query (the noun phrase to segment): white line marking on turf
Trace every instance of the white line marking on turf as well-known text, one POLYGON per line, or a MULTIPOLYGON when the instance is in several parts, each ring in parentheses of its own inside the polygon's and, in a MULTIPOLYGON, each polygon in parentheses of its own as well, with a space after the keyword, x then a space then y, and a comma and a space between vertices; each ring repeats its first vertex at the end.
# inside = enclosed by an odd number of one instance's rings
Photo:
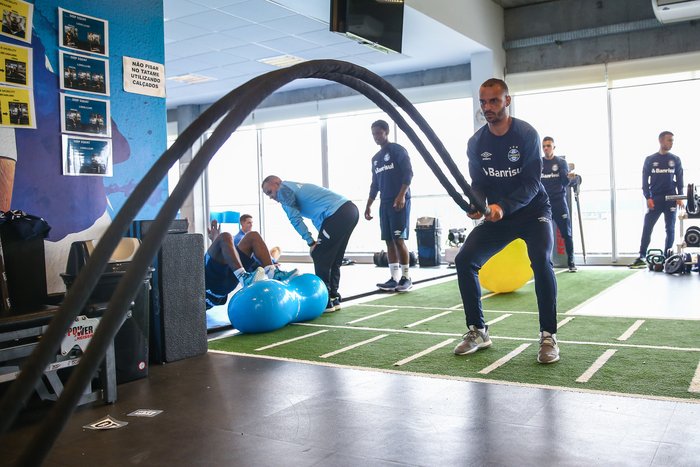
POLYGON ((480 374, 488 374, 498 368, 502 366, 515 357, 521 353, 531 345, 530 343, 521 344, 521 345, 503 357, 499 359, 490 365, 483 369, 478 372, 480 374))
POLYGON ((371 315, 360 318, 346 323, 347 324, 353 324, 359 322, 377 317, 381 315, 382 315, 393 312, 398 310, 398 308, 394 308, 387 310, 371 315))
POLYGON ((484 309, 483 312, 486 313, 501 313, 520 314, 537 315, 540 313, 536 311, 534 312, 527 311, 505 310, 500 310, 484 309))
MULTIPOLYGON (((463 305, 461 303, 450 308, 438 307, 427 307, 404 305, 391 305, 392 308, 403 309, 425 310, 432 311, 436 310, 439 311, 462 309, 463 305)), ((536 311, 529 311, 507 310, 500 310, 484 309, 483 311, 486 313, 503 313, 520 314, 537 315, 540 314, 536 311)), ((388 308, 388 305, 362 304, 363 307, 388 308)))
POLYGON ((513 315, 509 314, 504 314, 492 320, 485 323, 485 324, 489 326, 495 323, 503 320, 513 315))
POLYGON ((558 323, 557 326, 559 328, 565 325, 571 321, 576 317, 572 316, 569 316, 571 317, 568 317, 558 323))
MULTIPOLYGON (((305 322, 290 324, 293 326, 323 327, 331 329, 348 329, 360 331, 369 331, 393 333, 399 333, 434 336, 461 337, 463 333, 436 332, 401 329, 379 328, 356 326, 352 326, 320 324, 305 322)), ((688 347, 690 348, 679 347, 622 343, 610 342, 575 341, 556 339, 559 344, 585 345, 627 348, 662 350, 667 350, 687 352, 700 352, 700 347, 688 347)), ((532 338, 490 335, 491 339, 498 339, 517 341, 527 341, 538 342, 540 337, 532 338)))
POLYGON ((695 393, 700 393, 700 363, 699 363, 697 368, 696 369, 695 374, 688 389, 688 392, 695 393))
POLYGON ((310 337, 321 334, 329 330, 322 330, 294 338, 282 341, 275 343, 262 347, 255 349, 255 351, 261 351, 278 346, 286 344, 292 342, 310 337))
POLYGON ((326 358, 348 351, 361 346, 365 345, 383 338, 388 336, 390 334, 382 334, 366 340, 343 348, 332 352, 321 355, 320 358, 326 358))
POLYGON ((424 319, 404 326, 404 328, 410 328, 433 320, 449 314, 452 312, 450 311, 447 311, 440 313, 424 319))
POLYGON ((638 330, 645 321, 646 320, 637 320, 634 324, 629 327, 622 335, 617 338, 616 339, 620 341, 625 341, 630 338, 635 331, 638 330))
POLYGON ((395 366, 401 366, 428 354, 436 350, 446 346, 454 342, 457 339, 448 339, 418 353, 401 360, 393 364, 395 366))
POLYGON ((603 367, 606 362, 617 352, 617 349, 608 349, 600 356, 596 360, 580 377, 576 379, 576 382, 581 383, 585 383, 589 381, 599 369, 603 367))
POLYGON ((387 308, 389 307, 399 309, 406 309, 427 310, 432 311, 439 310, 437 311, 451 310, 451 308, 435 307, 426 307, 406 305, 386 305, 368 304, 364 304, 361 306, 380 308, 387 308))

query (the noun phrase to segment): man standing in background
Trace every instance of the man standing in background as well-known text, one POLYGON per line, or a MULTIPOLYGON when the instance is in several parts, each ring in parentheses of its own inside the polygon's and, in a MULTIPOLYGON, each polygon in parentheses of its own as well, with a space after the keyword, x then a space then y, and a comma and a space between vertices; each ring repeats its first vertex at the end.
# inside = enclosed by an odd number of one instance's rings
POLYGON ((549 197, 552 210, 552 219, 555 222, 564 241, 568 267, 569 272, 577 272, 574 259, 574 249, 573 244, 570 211, 567 200, 567 188, 570 182, 569 167, 565 159, 554 154, 555 145, 552 137, 547 136, 543 138, 542 146, 544 154, 541 181, 549 197))
POLYGON ((666 201, 665 196, 670 195, 683 194, 684 190, 683 183, 683 170, 680 158, 670 152, 674 142, 674 134, 669 131, 664 131, 659 134, 659 151, 647 157, 644 162, 643 167, 642 188, 648 210, 644 218, 644 222, 638 258, 628 267, 635 269, 648 267, 645 260, 654 225, 662 214, 664 215, 666 236, 664 250, 665 254, 672 248, 675 235, 675 221, 677 207, 683 208, 683 202, 679 200, 666 201))
POLYGON ((372 220, 371 207, 379 191, 381 193, 379 214, 381 233, 381 237, 386 243, 389 267, 391 275, 390 279, 384 283, 377 284, 378 288, 385 291, 406 292, 412 288, 412 283, 409 271, 409 251, 405 242, 408 238, 408 229, 411 205, 410 196, 410 185, 413 175, 410 159, 405 148, 396 143, 390 143, 388 139, 389 131, 389 124, 383 120, 377 120, 371 125, 371 130, 374 141, 382 148, 372 157, 372 181, 364 215, 366 220, 372 220))

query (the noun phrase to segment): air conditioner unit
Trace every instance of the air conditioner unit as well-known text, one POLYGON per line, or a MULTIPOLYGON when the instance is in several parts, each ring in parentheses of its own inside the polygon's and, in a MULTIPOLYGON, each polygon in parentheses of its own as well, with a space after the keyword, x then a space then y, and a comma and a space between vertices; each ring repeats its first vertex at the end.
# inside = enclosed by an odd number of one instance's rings
POLYGON ((700 0, 651 0, 653 10, 656 17, 661 23, 669 23, 694 20, 695 19, 700 19, 700 0))

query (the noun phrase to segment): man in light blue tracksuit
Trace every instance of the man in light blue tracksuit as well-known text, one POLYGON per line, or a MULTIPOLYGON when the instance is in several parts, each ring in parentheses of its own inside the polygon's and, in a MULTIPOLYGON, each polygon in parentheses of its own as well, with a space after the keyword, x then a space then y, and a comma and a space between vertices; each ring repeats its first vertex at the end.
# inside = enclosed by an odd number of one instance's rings
POLYGON ((295 229, 306 242, 310 249, 310 254, 314 262, 315 274, 325 282, 329 292, 329 301, 326 312, 337 311, 340 307, 340 296, 338 292, 340 277, 340 269, 348 242, 359 218, 359 212, 357 206, 346 198, 323 187, 308 183, 285 181, 274 175, 269 175, 262 182, 262 191, 270 198, 280 203, 287 216, 295 229), (319 234, 316 240, 304 222, 304 218, 310 219, 319 234))

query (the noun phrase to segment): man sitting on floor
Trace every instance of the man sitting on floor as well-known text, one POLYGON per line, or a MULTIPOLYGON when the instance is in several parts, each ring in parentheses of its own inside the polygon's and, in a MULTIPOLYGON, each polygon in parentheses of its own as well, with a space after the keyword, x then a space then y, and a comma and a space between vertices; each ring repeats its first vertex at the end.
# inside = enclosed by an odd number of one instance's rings
POLYGON ((266 278, 284 281, 291 279, 299 274, 297 269, 290 271, 283 271, 273 264, 268 248, 259 233, 253 231, 249 232, 235 245, 231 234, 227 232, 221 232, 217 221, 213 219, 207 233, 212 242, 204 257, 205 269, 206 308, 225 304, 230 293, 240 284, 244 287, 266 278))

